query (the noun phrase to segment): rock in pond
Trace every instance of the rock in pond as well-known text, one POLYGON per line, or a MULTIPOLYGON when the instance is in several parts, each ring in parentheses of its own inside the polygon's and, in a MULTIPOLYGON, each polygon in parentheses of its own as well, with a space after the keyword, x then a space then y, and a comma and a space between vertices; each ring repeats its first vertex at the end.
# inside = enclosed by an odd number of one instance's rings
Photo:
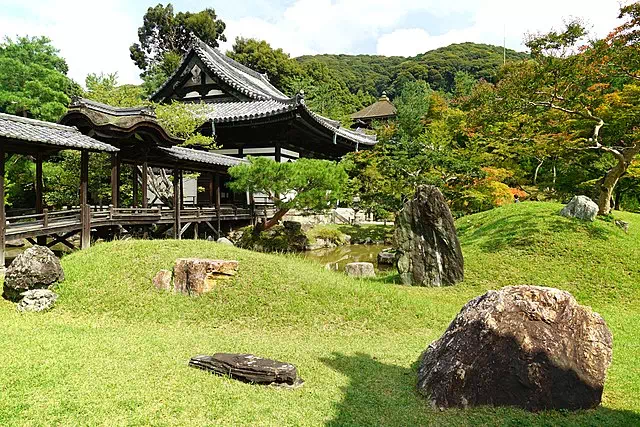
POLYGON ((60 261, 50 249, 43 246, 36 245, 29 248, 15 258, 6 270, 3 288, 3 296, 7 299, 17 301, 21 299, 21 294, 26 291, 36 289, 46 289, 56 283, 64 280, 64 273, 60 261))
POLYGON ((206 355, 199 355, 190 359, 189 366, 205 370, 218 375, 230 377, 245 382, 270 385, 278 385, 294 387, 300 387, 303 383, 302 379, 298 376, 297 369, 294 365, 274 360, 262 358, 251 354, 221 353, 217 353, 212 356, 206 355))
POLYGON ((455 228, 453 217, 441 192, 437 187, 429 185, 422 185, 417 188, 414 198, 406 202, 396 218, 394 233, 394 247, 398 250, 397 267, 402 282, 407 285, 428 286, 439 286, 452 285, 463 280, 464 276, 464 265, 462 252, 455 228))
POLYGON ((362 278, 375 277, 375 272, 373 263, 363 262, 353 262, 345 265, 345 273, 349 276, 353 277, 362 278))
POLYGON ((237 272, 239 261, 202 259, 196 258, 182 258, 177 260, 174 267, 173 290, 179 293, 197 296, 211 291, 216 285, 233 277, 237 272))
POLYGON ((560 215, 571 218, 576 218, 593 222, 595 220, 599 210, 598 205, 586 196, 574 196, 568 204, 561 210, 560 215))
POLYGON ((532 286, 516 286, 488 292, 468 302, 452 322, 442 337, 430 344, 421 357, 418 373, 418 391, 430 400, 434 407, 462 407, 482 405, 514 406, 534 411, 557 409, 572 410, 594 408, 600 404, 607 370, 612 360, 612 335, 603 318, 588 307, 579 305, 570 293, 558 289, 532 286))
POLYGON ((21 312, 41 312, 52 308, 59 295, 47 289, 35 289, 21 293, 22 299, 17 305, 17 310, 21 312))
POLYGON ((382 251, 377 255, 377 261, 379 265, 393 265, 395 264, 396 256, 396 252, 392 249, 386 249, 382 251))

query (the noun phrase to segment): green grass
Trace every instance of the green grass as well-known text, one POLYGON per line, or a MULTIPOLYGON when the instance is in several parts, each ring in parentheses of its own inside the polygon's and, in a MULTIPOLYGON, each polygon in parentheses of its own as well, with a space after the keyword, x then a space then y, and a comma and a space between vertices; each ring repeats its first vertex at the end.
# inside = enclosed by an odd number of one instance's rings
POLYGON ((59 303, 53 311, 41 314, 18 314, 10 302, 0 301, 0 363, 0 425, 205 425, 400 426, 423 425, 640 425, 640 371, 638 365, 640 326, 640 215, 616 213, 615 217, 632 222, 628 236, 610 222, 581 223, 557 216, 560 205, 545 203, 522 203, 457 220, 466 263, 466 281, 457 287, 438 289, 412 288, 387 284, 393 277, 370 281, 350 279, 296 256, 262 254, 202 241, 125 241, 102 244, 62 258, 67 280, 58 287, 59 303), (530 413, 510 408, 435 411, 415 392, 416 360, 431 340, 438 338, 465 302, 489 289, 518 284, 535 284, 564 288, 603 315, 614 334, 614 359, 608 374, 602 407, 591 411, 530 413), (192 355, 221 351, 247 352, 295 363, 307 384, 297 391, 243 384, 187 367, 192 355), (239 259, 240 272, 236 279, 204 297, 192 298, 154 291, 149 280, 159 269, 171 267, 175 258, 189 256, 239 259))

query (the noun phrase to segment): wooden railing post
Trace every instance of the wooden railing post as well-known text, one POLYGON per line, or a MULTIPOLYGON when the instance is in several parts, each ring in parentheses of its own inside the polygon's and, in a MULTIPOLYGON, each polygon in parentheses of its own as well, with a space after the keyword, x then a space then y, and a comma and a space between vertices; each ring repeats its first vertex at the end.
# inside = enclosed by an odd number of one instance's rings
POLYGON ((48 227, 49 223, 49 213, 47 208, 44 208, 43 211, 43 228, 44 228, 48 227))
POLYGON ((113 220, 114 216, 114 209, 115 211, 114 205, 110 204, 108 209, 109 211, 109 220, 113 220))
POLYGON ((173 193, 174 215, 174 239, 181 239, 181 220, 180 216, 182 195, 181 192, 180 178, 181 174, 179 168, 175 167, 173 175, 173 193))

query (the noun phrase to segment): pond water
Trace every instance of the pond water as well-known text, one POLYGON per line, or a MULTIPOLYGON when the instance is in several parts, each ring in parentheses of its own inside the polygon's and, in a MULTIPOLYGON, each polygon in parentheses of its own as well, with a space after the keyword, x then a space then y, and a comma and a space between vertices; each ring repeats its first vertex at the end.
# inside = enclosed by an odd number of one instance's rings
POLYGON ((393 270, 394 266, 383 265, 379 267, 377 261, 377 254, 383 250, 390 247, 390 245, 375 244, 347 245, 334 248, 326 248, 303 252, 303 256, 308 259, 312 259, 321 263, 329 269, 337 271, 343 271, 346 264, 354 262, 369 262, 373 263, 377 271, 382 271, 393 270))

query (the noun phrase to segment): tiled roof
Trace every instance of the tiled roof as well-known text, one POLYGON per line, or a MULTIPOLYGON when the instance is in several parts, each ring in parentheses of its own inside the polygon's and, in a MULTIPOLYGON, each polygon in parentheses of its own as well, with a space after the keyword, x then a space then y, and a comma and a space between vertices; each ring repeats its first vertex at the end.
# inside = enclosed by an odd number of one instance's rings
POLYGON ((117 148, 84 135, 74 127, 67 126, 21 117, 0 113, 0 141, 2 137, 28 142, 32 142, 65 148, 95 151, 114 152, 118 151, 117 148))
POLYGON ((245 160, 210 152, 174 146, 168 148, 160 147, 160 149, 176 159, 186 161, 231 167, 234 166, 248 162, 245 160))
POLYGON ((206 116, 215 123, 230 122, 263 118, 295 110, 297 107, 297 103, 286 103, 274 100, 265 100, 263 101, 244 101, 206 104, 207 111, 206 116))
POLYGON ((369 146, 374 146, 377 142, 377 136, 350 130, 341 126, 340 122, 326 118, 312 111, 303 103, 305 109, 318 123, 342 137, 355 143, 362 144, 369 146))
POLYGON ((376 102, 351 115, 351 119, 368 119, 383 118, 392 117, 396 115, 397 111, 395 107, 385 95, 376 102))
POLYGON ((148 106, 126 107, 116 107, 85 98, 75 97, 72 101, 70 108, 76 108, 87 107, 92 109, 92 110, 107 114, 114 116, 148 116, 151 118, 157 118, 153 107, 148 106))

